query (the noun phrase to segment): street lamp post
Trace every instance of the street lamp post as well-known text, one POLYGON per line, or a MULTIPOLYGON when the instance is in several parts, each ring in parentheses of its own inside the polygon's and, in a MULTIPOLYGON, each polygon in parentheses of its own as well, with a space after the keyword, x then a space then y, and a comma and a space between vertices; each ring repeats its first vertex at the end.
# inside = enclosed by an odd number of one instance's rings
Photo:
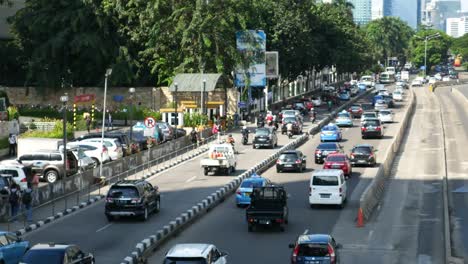
MULTIPOLYGON (((440 37, 441 36, 439 32, 436 33, 432 35, 426 36, 424 38, 425 49, 424 60, 424 77, 428 76, 427 75, 427 46, 428 40, 429 40, 440 37)), ((417 38, 422 39, 421 37, 416 36, 417 38)))
POLYGON ((157 90, 156 88, 152 88, 152 108, 154 112, 155 110, 155 97, 154 93, 155 94, 157 90))
POLYGON ((133 139, 132 135, 133 137, 133 96, 135 92, 135 88, 131 87, 130 89, 129 87, 130 99, 130 107, 129 111, 130 115, 130 139, 131 141, 133 139))
POLYGON ((63 104, 63 149, 64 157, 63 161, 64 171, 64 175, 62 176, 66 177, 67 173, 67 146, 66 148, 67 142, 67 132, 66 128, 67 118, 67 103, 69 98, 67 93, 64 94, 64 95, 60 97, 60 100, 63 104))
MULTIPOLYGON (((106 70, 105 76, 104 95, 102 115, 102 120, 101 139, 101 148, 103 148, 104 146, 104 141, 105 122, 106 108, 106 97, 107 93, 108 79, 109 77, 112 73, 112 68, 111 70, 110 68, 106 70)), ((101 157, 99 173, 100 177, 102 177, 103 155, 103 150, 101 149, 101 157)))
POLYGON ((174 139, 177 138, 177 124, 178 119, 177 104, 177 99, 178 83, 174 83, 175 91, 173 95, 174 107, 174 114, 175 112, 174 119, 174 136, 173 134, 174 139))
POLYGON ((201 108, 202 114, 205 114, 206 115, 205 103, 205 99, 206 83, 206 79, 203 79, 203 86, 202 93, 201 104, 201 108))

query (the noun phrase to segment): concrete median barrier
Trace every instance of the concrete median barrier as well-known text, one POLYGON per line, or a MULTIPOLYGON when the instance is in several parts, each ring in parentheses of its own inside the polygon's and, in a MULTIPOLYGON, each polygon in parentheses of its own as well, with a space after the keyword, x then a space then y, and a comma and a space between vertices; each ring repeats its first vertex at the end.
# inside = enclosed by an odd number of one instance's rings
POLYGON ((382 199, 385 189, 386 180, 389 178, 395 157, 400 147, 403 138, 407 129, 408 124, 414 112, 416 104, 416 98, 413 91, 412 94, 407 111, 405 113, 400 128, 392 140, 390 146, 385 154, 385 159, 379 166, 375 176, 360 197, 359 212, 363 213, 364 220, 368 220, 382 199))

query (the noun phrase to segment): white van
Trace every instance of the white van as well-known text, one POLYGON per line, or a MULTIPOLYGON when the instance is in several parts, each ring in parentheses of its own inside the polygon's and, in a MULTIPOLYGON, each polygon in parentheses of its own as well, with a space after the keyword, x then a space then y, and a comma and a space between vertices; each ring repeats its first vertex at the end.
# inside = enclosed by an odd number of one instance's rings
POLYGON ((339 205, 343 208, 345 200, 346 200, 347 186, 344 174, 342 170, 334 169, 328 169, 324 170, 317 170, 313 172, 311 177, 310 184, 309 204, 312 207, 317 204, 339 205))

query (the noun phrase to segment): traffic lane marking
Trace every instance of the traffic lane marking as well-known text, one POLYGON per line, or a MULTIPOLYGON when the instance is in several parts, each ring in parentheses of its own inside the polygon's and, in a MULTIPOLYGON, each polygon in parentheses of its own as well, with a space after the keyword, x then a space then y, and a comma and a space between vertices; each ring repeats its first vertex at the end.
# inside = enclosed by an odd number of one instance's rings
POLYGON ((96 229, 96 233, 97 233, 104 230, 112 225, 112 223, 110 223, 102 227, 97 230, 96 229))

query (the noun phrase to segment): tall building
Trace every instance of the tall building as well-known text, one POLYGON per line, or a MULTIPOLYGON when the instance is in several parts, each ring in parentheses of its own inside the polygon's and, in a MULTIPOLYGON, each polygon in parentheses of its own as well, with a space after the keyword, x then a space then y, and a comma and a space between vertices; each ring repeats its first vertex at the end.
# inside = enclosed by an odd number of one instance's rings
POLYGON ((443 30, 445 31, 447 27, 446 22, 447 18, 460 17, 460 13, 462 12, 461 8, 462 8, 461 2, 463 2, 463 6, 466 6, 466 0, 432 0, 425 3, 425 8, 423 12, 423 24, 428 25, 426 26, 431 26, 436 29, 443 30))
POLYGON ((353 10, 353 14, 354 20, 356 24, 364 25, 370 22, 372 18, 371 11, 372 2, 376 0, 350 0, 349 2, 353 4, 354 8, 353 10))
POLYGON ((464 17, 454 18, 448 18, 446 21, 446 33, 451 36, 456 38, 464 35, 468 33, 468 16, 462 16, 464 17))
POLYGON ((416 29, 416 28, 418 24, 418 6, 419 0, 414 1, 402 0, 393 0, 393 2, 391 6, 391 16, 399 17, 401 19, 414 29, 416 29))

